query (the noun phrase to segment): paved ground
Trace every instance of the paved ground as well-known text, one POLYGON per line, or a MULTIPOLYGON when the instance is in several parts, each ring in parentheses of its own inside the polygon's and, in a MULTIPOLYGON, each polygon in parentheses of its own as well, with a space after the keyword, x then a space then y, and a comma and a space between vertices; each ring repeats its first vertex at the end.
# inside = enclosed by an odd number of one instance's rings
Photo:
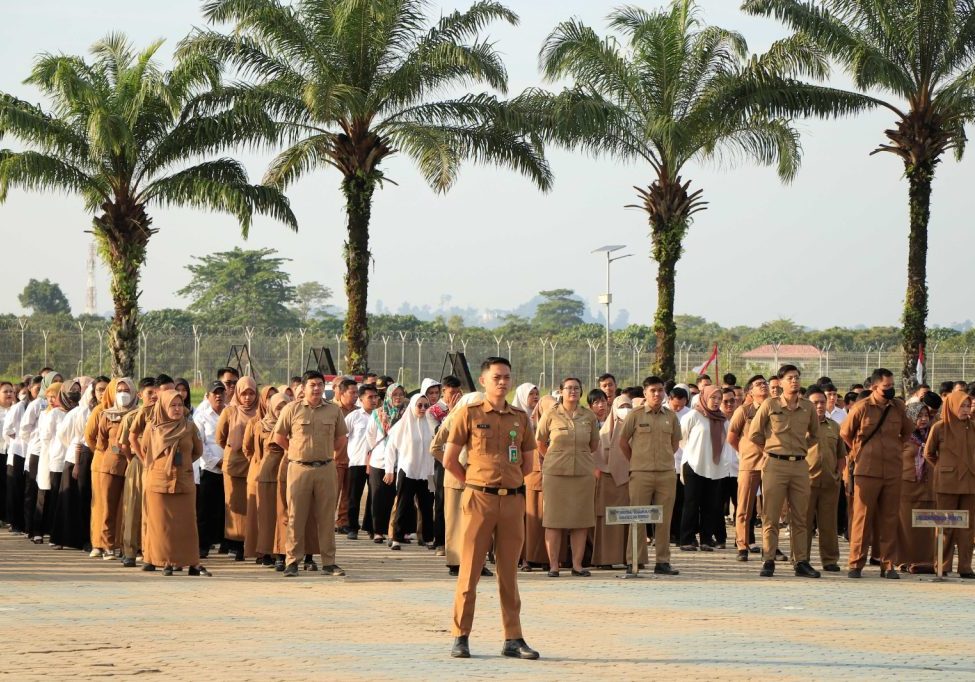
POLYGON ((502 636, 494 579, 482 582, 470 661, 450 660, 450 612, 454 583, 430 551, 410 545, 398 554, 366 541, 339 540, 339 562, 349 571, 346 578, 326 578, 317 573, 286 580, 272 570, 215 556, 208 559, 213 578, 167 577, 88 558, 80 552, 37 547, 1 531, 0 542, 0 678, 14 680, 156 676, 167 679, 277 680, 282 679, 529 679, 777 679, 824 678, 975 679, 975 585, 956 580, 940 584, 916 578, 881 581, 877 568, 868 568, 862 581, 851 581, 842 574, 826 574, 822 580, 795 579, 782 563, 774 580, 758 578, 758 561, 739 564, 730 549, 712 554, 674 552, 678 577, 623 581, 613 572, 594 572, 594 577, 549 579, 539 572, 521 575, 523 622, 529 643, 543 654, 536 662, 500 658, 502 636))

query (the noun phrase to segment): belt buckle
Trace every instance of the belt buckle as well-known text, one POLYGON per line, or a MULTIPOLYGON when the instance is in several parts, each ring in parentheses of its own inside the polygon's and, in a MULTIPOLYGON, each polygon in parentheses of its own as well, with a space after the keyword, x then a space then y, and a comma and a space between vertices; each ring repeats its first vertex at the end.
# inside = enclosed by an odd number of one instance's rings
POLYGON ((507 496, 508 494, 508 489, 506 488, 500 488, 498 491, 498 495, 501 496, 507 496))

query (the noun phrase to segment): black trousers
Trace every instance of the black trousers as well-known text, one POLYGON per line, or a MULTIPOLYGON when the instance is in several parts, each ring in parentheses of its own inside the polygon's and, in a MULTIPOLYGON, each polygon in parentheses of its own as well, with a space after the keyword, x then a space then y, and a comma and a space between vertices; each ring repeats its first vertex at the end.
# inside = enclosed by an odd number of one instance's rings
POLYGON ((392 484, 386 484, 383 480, 385 473, 383 469, 373 467, 369 476, 372 500, 372 518, 375 534, 385 536, 387 535, 393 505, 396 495, 396 486, 392 484))
POLYGON ((225 504, 223 474, 201 470, 200 482, 196 499, 197 513, 197 521, 200 549, 206 551, 213 545, 223 542, 225 504))
MULTIPOLYGON (((672 543, 679 543, 680 537, 680 531, 682 520, 682 515, 684 500, 684 486, 680 479, 680 475, 675 473, 677 478, 676 487, 674 508, 672 513, 670 535, 672 543)), ((653 528, 653 524, 648 524, 648 528, 653 528)))
POLYGON ((11 529, 16 532, 23 532, 25 523, 24 518, 24 486, 25 482, 24 465, 24 458, 10 454, 6 470, 6 520, 10 525, 11 529))
POLYGON ((406 534, 417 531, 417 511, 418 509, 422 523, 422 542, 427 543, 432 542, 434 538, 433 509, 434 495, 429 489, 428 481, 408 478, 403 471, 399 471, 396 488, 398 499, 394 524, 394 539, 401 541, 406 534))
POLYGON ((0 521, 4 522, 8 522, 7 515, 6 495, 7 489, 6 482, 7 460, 7 453, 0 453, 0 472, 2 472, 4 477, 2 483, 0 486, 0 521))
POLYGON ((439 462, 435 462, 435 484, 436 490, 434 494, 434 542, 437 547, 444 547, 446 543, 445 538, 444 496, 444 489, 445 469, 439 462))
POLYGON ((78 482, 74 477, 76 465, 66 461, 61 477, 60 486, 55 507, 53 523, 50 533, 50 541, 54 544, 78 549, 82 549, 88 541, 89 531, 82 532, 80 527, 81 519, 81 499, 78 482))
POLYGON ((43 504, 39 504, 41 516, 41 535, 50 535, 53 531, 55 522, 57 505, 60 491, 62 472, 50 472, 50 489, 46 491, 40 491, 39 499, 43 495, 43 504))
POLYGON ((349 529, 355 531, 364 530, 368 533, 374 533, 371 508, 372 492, 366 465, 361 466, 352 466, 348 468, 347 480, 349 505, 348 514, 349 529), (368 488, 366 500, 364 517, 361 526, 359 521, 360 515, 360 508, 362 493, 368 488))
POLYGON ((79 514, 78 529, 83 539, 82 549, 86 551, 91 550, 90 539, 91 513, 92 501, 92 485, 91 470, 94 454, 86 445, 80 445, 75 466, 78 472, 77 481, 80 510, 79 514))
POLYGON ((734 518, 735 508, 737 500, 737 477, 726 477, 716 481, 718 488, 718 505, 717 512, 714 522, 715 540, 717 544, 727 544, 727 530, 725 520, 725 516, 729 514, 734 518))
POLYGON ((39 463, 39 455, 30 455, 26 462, 25 471, 24 497, 23 510, 24 515, 25 531, 29 537, 36 537, 42 533, 39 527, 40 518, 36 516, 39 490, 36 479, 39 463))
POLYGON ((837 529, 838 535, 842 536, 849 540, 848 529, 848 499, 844 481, 841 480, 838 500, 837 529))
POLYGON ((687 545, 697 544, 697 537, 699 533, 701 544, 710 544, 711 540, 716 534, 714 522, 720 510, 719 497, 720 490, 718 481, 701 476, 695 473, 689 464, 685 463, 683 467, 684 481, 684 502, 682 516, 680 545, 687 545))

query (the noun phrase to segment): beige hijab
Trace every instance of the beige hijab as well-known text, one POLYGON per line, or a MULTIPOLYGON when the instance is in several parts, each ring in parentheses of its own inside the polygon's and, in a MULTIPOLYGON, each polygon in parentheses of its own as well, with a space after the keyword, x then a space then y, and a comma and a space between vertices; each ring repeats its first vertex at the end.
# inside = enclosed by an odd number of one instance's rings
POLYGON ((257 383, 251 376, 245 376, 238 381, 234 396, 234 404, 229 405, 224 409, 231 412, 228 415, 228 427, 227 445, 234 451, 239 451, 242 447, 246 426, 248 421, 258 415, 259 405, 259 396, 255 395, 254 404, 248 409, 243 408, 242 395, 245 390, 250 389, 257 392, 257 383))
POLYGON ((609 473, 617 486, 623 485, 629 481, 629 463, 619 446, 622 429, 622 420, 617 416, 616 409, 623 406, 632 406, 632 400, 624 394, 616 397, 613 402, 610 414, 600 429, 600 446, 595 456, 597 467, 605 473, 609 473))

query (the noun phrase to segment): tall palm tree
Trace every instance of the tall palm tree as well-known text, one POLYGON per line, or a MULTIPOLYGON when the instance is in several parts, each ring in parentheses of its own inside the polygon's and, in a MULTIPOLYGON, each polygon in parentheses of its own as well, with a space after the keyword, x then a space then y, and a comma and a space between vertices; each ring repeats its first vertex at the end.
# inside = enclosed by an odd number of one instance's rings
POLYGON ((158 40, 137 54, 122 34, 111 34, 91 47, 92 62, 77 56, 43 54, 38 57, 27 83, 35 86, 51 101, 50 111, 0 92, 0 136, 9 135, 21 141, 24 150, 0 149, 0 203, 6 198, 10 186, 37 191, 55 191, 82 195, 86 211, 93 213, 92 230, 103 259, 110 270, 114 315, 108 338, 115 376, 131 376, 138 347, 138 306, 140 275, 151 236, 159 230, 152 226, 149 207, 185 206, 229 213, 237 218, 245 238, 255 213, 270 215, 297 230, 297 223, 287 200, 277 188, 249 184, 245 169, 236 160, 218 157, 189 164, 240 142, 273 138, 274 126, 263 111, 241 107, 212 116, 184 115, 184 108, 197 94, 220 86, 220 64, 202 55, 183 61, 170 71, 162 72, 153 58, 163 42, 158 40))
POLYGON ((657 262, 657 308, 653 325, 656 341, 655 369, 663 378, 673 378, 676 329, 674 321, 675 271, 693 215, 707 208, 702 189, 693 190, 683 176, 692 160, 745 157, 761 165, 775 165, 782 181, 790 181, 798 170, 801 152, 798 133, 783 114, 800 113, 828 115, 865 105, 862 99, 799 83, 789 77, 796 74, 823 74, 827 67, 821 55, 800 39, 778 42, 765 55, 749 57, 746 41, 739 33, 704 24, 693 0, 676 0, 666 9, 651 12, 630 6, 613 10, 608 17, 609 27, 618 34, 603 37, 576 19, 560 23, 546 40, 540 54, 540 66, 548 81, 569 80, 572 85, 556 96, 531 90, 518 99, 528 117, 543 117, 535 123, 556 144, 649 165, 655 175, 647 188, 637 188, 643 210, 648 214, 653 259, 657 262))
POLYGON ((462 161, 495 162, 520 171, 544 190, 553 182, 540 143, 506 120, 506 103, 487 93, 441 98, 449 92, 483 83, 504 94, 508 76, 494 44, 478 36, 491 21, 518 22, 515 14, 494 0, 481 0, 462 12, 452 12, 428 26, 426 0, 297 0, 290 6, 278 0, 213 0, 204 5, 205 16, 212 22, 234 24, 232 34, 200 30, 182 45, 182 55, 213 54, 238 69, 249 81, 230 88, 207 103, 211 112, 240 101, 257 102, 281 125, 283 135, 290 145, 272 162, 264 181, 283 189, 308 172, 329 165, 339 170, 347 217, 345 289, 348 301, 345 323, 347 371, 362 372, 367 368, 367 314, 370 220, 374 192, 384 182, 383 162, 399 150, 411 157, 434 191, 445 192, 455 182, 462 161))
POLYGON ((975 2, 968 0, 746 0, 742 9, 752 14, 774 16, 788 25, 798 38, 812 42, 844 68, 859 92, 878 93, 876 102, 894 115, 895 126, 883 132, 888 140, 872 152, 890 152, 901 159, 909 187, 909 241, 906 295, 903 316, 903 343, 904 359, 902 379, 906 389, 915 385, 918 355, 925 341, 928 300, 926 264, 932 184, 937 166, 949 150, 960 160, 966 144, 965 125, 975 120, 975 2))

